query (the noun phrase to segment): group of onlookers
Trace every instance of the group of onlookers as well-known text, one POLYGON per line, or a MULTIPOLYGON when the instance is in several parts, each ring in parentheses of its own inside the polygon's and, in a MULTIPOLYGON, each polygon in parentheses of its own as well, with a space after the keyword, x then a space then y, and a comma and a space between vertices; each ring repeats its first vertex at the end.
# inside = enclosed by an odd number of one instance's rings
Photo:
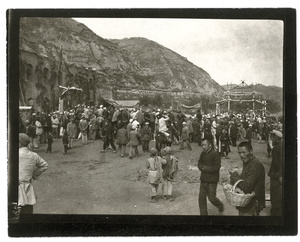
MULTIPOLYGON (((107 107, 100 105, 96 107, 91 106, 87 106, 83 104, 62 112, 57 112, 49 113, 39 112, 28 115, 20 113, 19 132, 27 133, 31 140, 30 146, 37 149, 41 143, 48 143, 47 152, 51 152, 53 140, 64 137, 63 144, 67 147, 72 148, 74 139, 81 138, 83 146, 90 140, 104 139, 102 151, 103 153, 110 145, 115 152, 117 150, 116 145, 120 145, 121 155, 124 158, 126 146, 129 146, 129 157, 131 158, 138 153, 138 146, 141 145, 143 152, 149 152, 149 141, 155 140, 155 136, 159 133, 164 135, 175 144, 179 144, 182 150, 186 144, 188 151, 192 149, 190 143, 195 142, 200 146, 202 138, 208 138, 213 140, 214 147, 223 157, 227 157, 230 151, 230 144, 235 148, 237 140, 248 140, 255 139, 268 142, 270 131, 275 128, 282 131, 282 123, 263 117, 250 118, 246 115, 236 114, 217 115, 203 114, 200 109, 192 115, 184 114, 180 111, 143 108, 142 107, 130 109, 111 106, 107 107)), ((270 147, 267 152, 270 153, 270 147)))
POLYGON ((53 139, 62 138, 64 154, 73 147, 73 140, 80 138, 83 146, 88 144, 88 140, 103 139, 102 152, 105 152, 110 145, 115 153, 119 145, 120 157, 125 157, 127 145, 129 148, 129 159, 139 155, 138 146, 142 145, 142 151, 151 153, 147 160, 148 180, 151 190, 150 202, 157 202, 158 187, 161 182, 163 186, 163 199, 171 201, 175 199, 172 194, 173 188, 173 181, 178 170, 178 158, 173 155, 170 146, 166 146, 161 154, 156 148, 149 149, 149 141, 157 139, 158 134, 164 135, 167 140, 174 144, 180 144, 180 149, 184 149, 184 144, 191 151, 191 141, 203 147, 198 163, 198 167, 201 172, 200 180, 199 205, 201 215, 208 215, 206 198, 219 209, 220 214, 224 211, 224 205, 216 196, 217 182, 218 184, 221 158, 227 158, 230 151, 230 146, 236 147, 239 140, 238 152, 243 164, 243 172, 231 171, 230 182, 233 184, 243 179, 237 187, 246 193, 256 192, 254 198, 246 207, 237 207, 240 215, 249 215, 254 216, 259 214, 265 206, 265 175, 264 168, 260 162, 255 156, 251 143, 253 139, 267 143, 267 152, 272 155, 271 169, 268 173, 270 177, 271 208, 271 215, 282 215, 282 123, 277 120, 258 116, 254 118, 239 114, 225 114, 217 115, 203 114, 200 109, 192 115, 184 114, 180 111, 136 108, 131 110, 112 106, 108 107, 99 106, 94 108, 84 105, 78 105, 72 109, 63 112, 20 114, 19 138, 20 156, 20 173, 21 181, 19 189, 24 194, 18 199, 24 213, 32 213, 32 206, 35 202, 33 190, 26 195, 25 186, 31 186, 30 177, 35 178, 48 168, 48 164, 31 150, 38 147, 42 143, 49 143, 46 152, 52 152, 53 139), (29 157, 33 165, 37 167, 34 174, 28 174, 24 168, 29 157))

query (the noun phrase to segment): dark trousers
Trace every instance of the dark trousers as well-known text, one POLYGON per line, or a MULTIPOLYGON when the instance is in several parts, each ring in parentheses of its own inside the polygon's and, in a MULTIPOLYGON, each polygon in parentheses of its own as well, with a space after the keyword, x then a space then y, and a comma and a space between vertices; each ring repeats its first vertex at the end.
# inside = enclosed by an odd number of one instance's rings
POLYGON ((149 151, 149 141, 142 141, 142 150, 145 151, 149 151))
POLYGON ((67 153, 68 148, 68 144, 64 144, 64 153, 67 153))
POLYGON ((232 146, 235 147, 236 147, 236 140, 238 140, 234 137, 231 137, 232 146))
POLYGON ((224 157, 225 157, 225 153, 227 158, 229 151, 228 153, 228 148, 226 146, 222 146, 221 149, 221 156, 224 157))
POLYGON ((192 141, 196 142, 200 147, 201 145, 201 134, 200 133, 198 134, 194 134, 194 140, 192 141))
POLYGON ((282 186, 280 183, 279 179, 275 179, 271 178, 270 181, 270 191, 271 209, 271 216, 282 216, 282 186))
POLYGON ((114 141, 112 137, 105 137, 104 139, 103 150, 105 150, 108 146, 109 148, 109 143, 111 145, 114 150, 116 150, 116 148, 114 144, 114 141))
POLYGON ((48 144, 48 146, 46 152, 50 152, 51 154, 52 150, 52 144, 48 144))
POLYGON ((198 199, 200 211, 200 215, 208 215, 207 206, 207 197, 209 201, 220 210, 223 206, 222 202, 216 197, 217 183, 218 182, 205 182, 201 181, 199 195, 199 199, 198 199))
POLYGON ((217 133, 216 136, 216 144, 218 148, 221 144, 220 141, 220 139, 219 139, 221 134, 219 133, 217 133))
POLYGON ((189 141, 191 144, 194 140, 193 139, 193 133, 189 133, 189 141))
POLYGON ((151 134, 151 138, 153 141, 154 137, 155 125, 155 122, 150 122, 150 127, 152 132, 151 134))
POLYGON ((259 216, 258 207, 258 202, 256 200, 252 199, 245 207, 237 207, 239 212, 239 216, 259 216))
POLYGON ((43 132, 41 136, 41 143, 47 143, 48 137, 48 131, 47 130, 49 129, 43 128, 43 132))
POLYGON ((179 142, 180 138, 177 132, 173 132, 172 134, 172 138, 170 138, 174 141, 175 141, 175 137, 177 142, 178 140, 179 142))
POLYGON ((24 205, 26 206, 21 206, 20 214, 33 214, 33 205, 24 205))

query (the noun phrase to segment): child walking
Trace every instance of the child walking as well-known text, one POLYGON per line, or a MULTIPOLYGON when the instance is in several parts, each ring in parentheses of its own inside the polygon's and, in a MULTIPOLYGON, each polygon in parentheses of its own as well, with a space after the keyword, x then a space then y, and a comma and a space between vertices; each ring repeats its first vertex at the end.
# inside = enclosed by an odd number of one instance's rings
POLYGON ((162 172, 162 164, 166 164, 166 160, 161 158, 162 157, 157 156, 157 151, 155 148, 151 148, 150 151, 150 157, 147 161, 146 166, 149 172, 148 175, 148 182, 150 185, 151 192, 150 193, 150 198, 149 202, 156 203, 157 201, 157 194, 159 183, 161 182, 162 172))
POLYGON ((62 140, 64 147, 64 154, 66 154, 69 147, 68 144, 69 146, 69 140, 68 133, 66 130, 63 134, 62 140))
POLYGON ((120 129, 117 131, 116 138, 117 142, 116 142, 119 146, 120 151, 121 149, 121 155, 119 156, 124 157, 125 155, 126 145, 128 142, 128 134, 126 128, 125 130, 125 125, 122 124, 120 129))
POLYGON ((48 146, 46 152, 47 154, 48 152, 51 153, 52 151, 52 149, 53 137, 51 132, 49 132, 48 137, 48 146))
POLYGON ((173 182, 176 175, 178 171, 178 159, 170 153, 172 152, 172 151, 170 147, 168 146, 164 148, 164 152, 166 153, 165 158, 166 162, 167 163, 162 165, 163 170, 162 177, 162 189, 164 197, 163 197, 165 200, 169 200, 171 202, 175 200, 176 199, 172 196, 173 186, 173 182))
POLYGON ((184 148, 184 142, 186 143, 189 151, 193 150, 192 149, 192 148, 189 141, 189 132, 188 128, 185 121, 184 123, 183 121, 182 125, 183 125, 181 136, 180 148, 178 149, 183 150, 184 148))
POLYGON ((230 140, 226 130, 224 129, 223 129, 221 134, 220 137, 219 136, 221 146, 219 148, 219 152, 223 159, 224 158, 228 158, 228 155, 230 151, 230 140))
POLYGON ((70 122, 67 125, 67 130, 69 138, 69 148, 71 149, 73 146, 73 140, 75 139, 77 131, 77 126, 74 120, 74 118, 71 118, 70 122))
POLYGON ((129 135, 129 140, 128 144, 129 148, 129 158, 131 159, 135 156, 137 156, 139 152, 138 153, 139 138, 140 136, 137 130, 133 127, 132 127, 130 132, 129 135))
POLYGON ((150 127, 149 126, 149 122, 146 122, 144 126, 141 130, 141 139, 143 152, 149 152, 149 143, 151 138, 151 134, 152 132, 150 127))

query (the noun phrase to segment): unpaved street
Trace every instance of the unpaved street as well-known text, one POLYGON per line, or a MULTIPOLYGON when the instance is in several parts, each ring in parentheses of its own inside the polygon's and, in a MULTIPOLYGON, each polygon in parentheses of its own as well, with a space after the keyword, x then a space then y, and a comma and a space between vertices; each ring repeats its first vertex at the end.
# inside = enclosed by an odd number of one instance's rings
MULTIPOLYGON (((87 146, 81 145, 81 140, 76 140, 72 149, 64 156, 63 147, 61 139, 55 139, 53 145, 51 154, 45 152, 47 144, 43 144, 35 151, 49 163, 49 169, 33 184, 37 198, 37 203, 34 207, 34 213, 47 214, 119 214, 142 215, 146 214, 159 215, 199 215, 198 200, 200 172, 197 167, 197 162, 202 149, 196 143, 192 143, 192 151, 185 150, 181 151, 178 145, 171 146, 175 154, 179 159, 179 171, 174 187, 173 195, 177 199, 173 202, 165 201, 160 195, 157 203, 148 203, 150 189, 147 180, 147 172, 145 166, 146 159, 150 157, 148 153, 142 153, 139 145, 140 154, 137 158, 129 159, 127 150, 127 156, 122 158, 111 150, 101 153, 103 140, 89 141, 87 146)), ((266 173, 268 172, 271 160, 267 155, 266 144, 253 141, 254 155, 258 157, 265 167, 266 173)), ((236 147, 231 147, 230 159, 222 159, 222 166, 220 172, 220 182, 229 175, 228 170, 229 163, 241 164, 236 147)), ((221 215, 238 215, 237 210, 226 201, 221 184, 218 185, 217 195, 225 205, 225 212, 221 215)), ((208 215, 220 215, 215 207, 208 202, 208 215)), ((266 175, 266 193, 269 193, 269 177, 266 175)), ((268 207, 260 215, 269 215, 269 202, 267 202, 268 207)), ((150 147, 155 145, 151 140, 150 147)), ((159 191, 161 195, 161 186, 159 191)))

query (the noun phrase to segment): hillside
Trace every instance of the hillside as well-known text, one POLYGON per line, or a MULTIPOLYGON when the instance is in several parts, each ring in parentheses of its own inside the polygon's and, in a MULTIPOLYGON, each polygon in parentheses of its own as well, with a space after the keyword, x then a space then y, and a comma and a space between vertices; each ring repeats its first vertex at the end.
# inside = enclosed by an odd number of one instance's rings
POLYGON ((30 51, 42 56, 51 58, 59 62, 60 49, 62 48, 63 61, 67 64, 71 64, 84 67, 90 67, 99 71, 102 71, 110 77, 121 73, 135 71, 134 65, 124 58, 117 45, 109 41, 98 36, 83 24, 79 23, 73 19, 65 18, 22 18, 20 29, 20 49, 30 51))
POLYGON ((32 98, 36 106, 41 106, 44 99, 48 99, 52 107, 57 106, 58 98, 61 92, 58 85, 82 87, 83 92, 79 94, 74 102, 92 101, 97 103, 98 97, 108 94, 106 90, 116 88, 128 88, 163 89, 171 91, 204 93, 214 95, 223 92, 223 88, 211 78, 207 72, 191 63, 187 59, 159 44, 143 38, 135 38, 119 40, 109 40, 101 38, 83 24, 69 18, 21 18, 20 25, 20 104, 25 105, 28 99, 32 98))
POLYGON ((211 94, 222 92, 225 90, 220 85, 213 80, 207 72, 190 62, 186 58, 163 46, 153 41, 143 38, 128 38, 120 40, 112 40, 110 41, 119 45, 124 56, 128 56, 129 60, 137 65, 138 69, 136 79, 144 86, 152 88, 164 88, 173 90, 190 91, 211 94))

